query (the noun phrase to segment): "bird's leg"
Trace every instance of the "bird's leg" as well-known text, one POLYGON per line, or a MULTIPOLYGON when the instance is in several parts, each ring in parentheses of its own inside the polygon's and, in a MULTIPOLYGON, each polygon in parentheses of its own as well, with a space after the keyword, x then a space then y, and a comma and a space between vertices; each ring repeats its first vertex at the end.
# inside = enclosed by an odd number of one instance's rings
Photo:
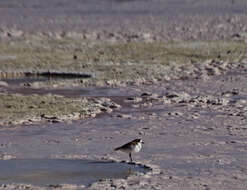
POLYGON ((131 163, 132 163, 133 160, 132 159, 131 153, 129 153, 129 155, 131 163))

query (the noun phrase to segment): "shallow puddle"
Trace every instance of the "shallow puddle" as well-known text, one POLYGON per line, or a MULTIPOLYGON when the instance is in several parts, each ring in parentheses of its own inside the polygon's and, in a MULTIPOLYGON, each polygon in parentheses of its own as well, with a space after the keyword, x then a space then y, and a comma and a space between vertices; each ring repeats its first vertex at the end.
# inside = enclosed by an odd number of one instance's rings
POLYGON ((70 79, 85 78, 89 78, 92 76, 88 74, 76 73, 70 73, 54 72, 50 72, 32 73, 27 72, 25 73, 20 73, 18 77, 18 73, 14 76, 15 74, 13 73, 9 73, 10 76, 2 77, 0 76, 1 80, 6 82, 10 85, 19 85, 27 83, 39 82, 43 82, 51 80, 61 80, 70 79))
POLYGON ((88 185, 101 179, 124 178, 128 177, 129 175, 134 174, 138 172, 145 173, 149 171, 149 169, 141 166, 124 163, 113 162, 105 161, 78 160, 57 159, 13 159, 11 160, 0 160, 0 183, 4 184, 15 183, 29 184, 43 186, 49 185, 66 184, 88 185))
POLYGON ((27 83, 39 82, 43 82, 51 80, 51 78, 47 77, 37 76, 35 77, 23 76, 21 77, 11 78, 1 79, 1 80, 6 82, 10 85, 19 85, 27 83))

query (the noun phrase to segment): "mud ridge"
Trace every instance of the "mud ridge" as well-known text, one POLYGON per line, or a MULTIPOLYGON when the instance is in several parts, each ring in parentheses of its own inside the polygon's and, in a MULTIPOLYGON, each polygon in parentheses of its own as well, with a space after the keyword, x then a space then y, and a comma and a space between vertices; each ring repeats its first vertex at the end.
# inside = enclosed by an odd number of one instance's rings
POLYGON ((40 71, 34 72, 28 71, 12 72, 8 72, 0 71, 0 79, 12 78, 23 77, 39 77, 56 78, 68 79, 79 78, 90 78, 94 76, 92 74, 77 72, 71 72, 53 71, 47 70, 49 71, 40 71))

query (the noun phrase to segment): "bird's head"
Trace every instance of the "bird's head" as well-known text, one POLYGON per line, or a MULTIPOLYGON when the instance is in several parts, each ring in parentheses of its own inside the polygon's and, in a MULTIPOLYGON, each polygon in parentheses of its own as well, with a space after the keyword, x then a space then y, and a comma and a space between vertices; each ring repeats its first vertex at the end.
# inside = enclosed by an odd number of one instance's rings
POLYGON ((134 141, 138 143, 144 144, 144 141, 141 139, 135 139, 134 141))

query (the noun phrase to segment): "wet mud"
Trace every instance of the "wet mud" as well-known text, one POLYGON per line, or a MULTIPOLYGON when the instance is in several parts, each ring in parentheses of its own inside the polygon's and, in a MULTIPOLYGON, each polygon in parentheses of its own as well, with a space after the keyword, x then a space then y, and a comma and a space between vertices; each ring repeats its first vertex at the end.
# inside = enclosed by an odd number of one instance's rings
POLYGON ((159 189, 181 189, 181 185, 186 189, 215 189, 219 188, 228 189, 235 188, 243 190, 246 186, 247 168, 245 168, 247 162, 246 139, 246 116, 247 92, 245 87, 247 80, 246 73, 240 70, 211 77, 207 80, 200 79, 171 81, 164 84, 146 86, 142 85, 128 90, 133 93, 126 96, 117 95, 121 108, 110 113, 105 113, 95 118, 63 123, 51 123, 31 125, 24 125, 13 127, 2 127, 0 131, 1 141, 1 159, 19 158, 55 158, 72 159, 70 158, 128 160, 128 155, 120 153, 113 152, 114 147, 137 137, 143 138, 145 144, 143 150, 132 156, 135 162, 151 166, 154 170, 150 173, 143 176, 130 176, 127 180, 105 180, 91 184, 90 189, 107 189, 111 187, 133 189, 137 188, 148 189, 155 187, 159 189))

